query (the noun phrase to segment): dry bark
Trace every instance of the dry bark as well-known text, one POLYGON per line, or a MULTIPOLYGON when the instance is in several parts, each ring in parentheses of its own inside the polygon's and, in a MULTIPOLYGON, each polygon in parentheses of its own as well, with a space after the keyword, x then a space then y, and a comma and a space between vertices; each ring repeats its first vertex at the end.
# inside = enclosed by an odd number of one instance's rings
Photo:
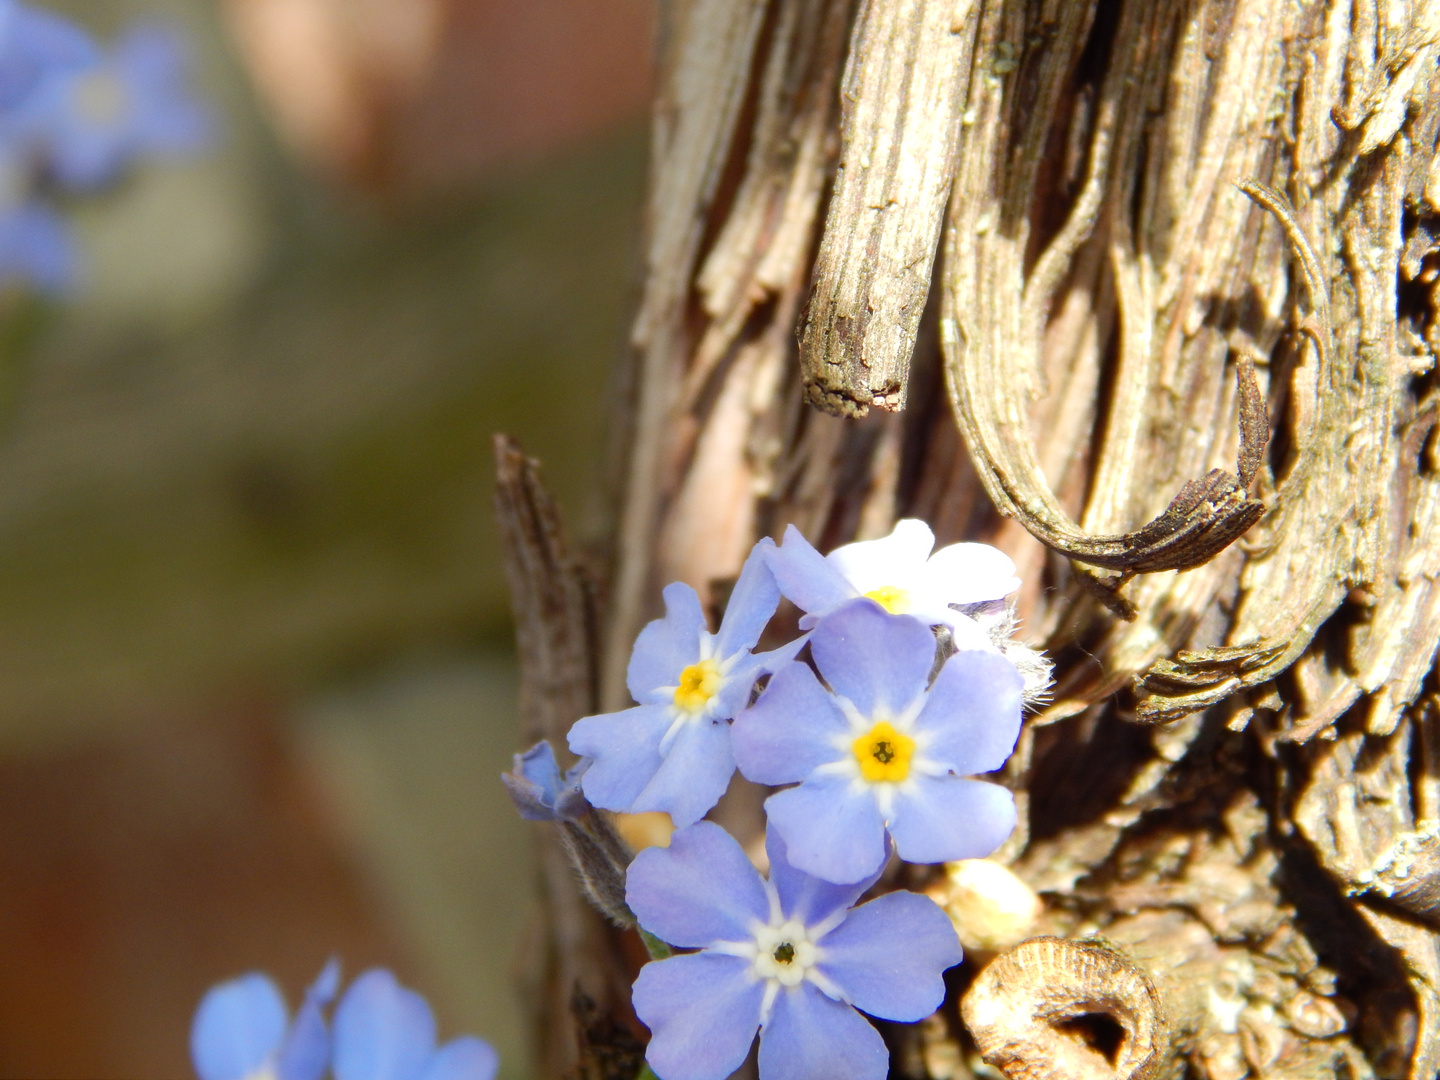
MULTIPOLYGON (((1047 901, 1041 930, 1063 939, 1095 934, 1152 980, 1168 1014, 1164 1053, 1143 1075, 1433 1077, 1440 1068, 1440 958, 1433 929, 1440 800, 1440 723, 1432 665, 1440 632, 1440 482, 1437 287, 1440 271, 1440 5, 1414 0, 1126 0, 1102 4, 1061 0, 670 0, 665 6, 645 289, 638 322, 624 499, 599 669, 602 706, 624 706, 623 671, 633 639, 669 580, 686 580, 714 605, 756 538, 795 523, 820 547, 885 533, 900 515, 927 518, 941 540, 991 540, 1020 564, 1027 635, 1057 659, 1055 701, 1028 721, 1004 779, 1017 793, 1022 825, 999 855, 1047 901), (950 187, 942 218, 930 170, 893 203, 873 198, 907 175, 913 106, 950 129, 929 135, 926 168, 948 162, 950 187), (923 319, 914 279, 940 236, 923 319), (954 59, 949 95, 929 82, 940 54, 954 59), (925 22, 943 9, 955 40, 936 45, 925 22), (910 26, 877 45, 874 26, 910 26)), ((966 1077, 975 1049, 950 1000, 938 1023, 889 1033, 896 1074, 966 1077)), ((758 829, 758 793, 737 782, 719 811, 733 829, 758 829)), ((1123 1076, 1125 1021, 1104 1059, 1123 1076)))

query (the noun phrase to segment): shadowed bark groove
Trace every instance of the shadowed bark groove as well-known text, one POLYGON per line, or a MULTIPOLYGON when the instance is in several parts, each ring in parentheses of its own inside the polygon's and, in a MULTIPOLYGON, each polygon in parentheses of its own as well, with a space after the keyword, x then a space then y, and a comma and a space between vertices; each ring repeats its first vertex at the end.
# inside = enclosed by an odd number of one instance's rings
MULTIPOLYGON (((1164 1047, 1144 1076, 1432 1078, 1440 1067, 1440 959, 1434 933, 1440 797, 1440 711, 1432 665, 1440 630, 1440 385, 1440 160, 1440 5, 1414 0, 934 0, 665 0, 644 296, 637 319, 622 520, 597 660, 600 708, 626 705, 623 672, 635 636, 670 580, 688 581, 712 605, 756 539, 795 524, 820 547, 884 534, 899 516, 925 517, 942 541, 989 540, 1019 564, 1025 635, 1057 660, 1054 702, 1028 722, 1002 779, 1016 791, 1021 827, 997 856, 1044 899, 1037 933, 1074 942, 1092 935, 1152 982, 1168 1016, 1164 1047), (946 206, 930 172, 914 172, 908 135, 926 135, 925 164, 950 161, 946 206), (910 51, 913 99, 861 100, 898 87, 892 50, 910 51), (943 86, 912 70, 935 55, 957 58, 943 86), (914 29, 877 44, 870 26, 914 29)), ((970 957, 937 1020, 891 1037, 895 1074, 964 1080, 980 1058, 957 1010, 960 990, 973 984, 966 1014, 986 1011, 983 957, 970 957)), ((746 841, 763 826, 757 791, 737 782, 716 814, 746 841)), ((1112 1065, 1102 1023, 1069 1031, 1112 1065)))

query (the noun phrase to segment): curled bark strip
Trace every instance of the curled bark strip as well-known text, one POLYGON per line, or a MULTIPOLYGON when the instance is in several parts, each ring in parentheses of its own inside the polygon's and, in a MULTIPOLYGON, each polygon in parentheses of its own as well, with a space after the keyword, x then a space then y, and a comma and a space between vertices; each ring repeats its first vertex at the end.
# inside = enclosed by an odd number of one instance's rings
POLYGON ((1041 476, 996 476, 1010 497, 1007 509, 1042 543, 1075 561, 1122 572, 1119 579, 1103 583, 1113 591, 1136 574, 1191 569, 1211 560, 1250 528, 1265 511, 1262 502, 1249 496, 1246 488, 1259 466, 1268 437, 1268 414, 1256 381, 1253 361, 1244 357, 1237 365, 1241 443, 1236 475, 1217 468, 1183 486, 1163 513, 1135 532, 1106 536, 1089 536, 1056 507, 1043 507, 1022 492, 1045 481, 1041 476))
POLYGON ((1168 1024, 1159 991, 1147 975, 1114 947, 1102 941, 1076 941, 1045 937, 1022 943, 984 969, 961 1001, 962 1016, 986 1062, 1000 1069, 1009 1080, 1150 1080, 1160 1074, 1170 1046, 1168 1024))
POLYGON ((848 66, 842 83, 842 150, 824 233, 815 266, 811 298, 801 332, 800 361, 807 399, 816 406, 838 416, 863 416, 873 406, 890 411, 903 409, 911 358, 928 292, 959 132, 971 48, 973 0, 865 0, 855 22, 848 66))

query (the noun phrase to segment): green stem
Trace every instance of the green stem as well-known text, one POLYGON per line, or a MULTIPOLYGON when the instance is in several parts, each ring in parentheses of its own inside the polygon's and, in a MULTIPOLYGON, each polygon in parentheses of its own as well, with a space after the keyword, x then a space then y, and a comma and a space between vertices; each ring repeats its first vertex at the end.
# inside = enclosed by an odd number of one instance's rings
MULTIPOLYGON (((656 960, 666 959, 674 955, 672 949, 663 941, 641 928, 637 927, 637 931, 643 942, 651 959, 656 960)), ((648 1072, 647 1065, 636 1080, 656 1080, 653 1074, 648 1072)))
POLYGON ((635 1080, 660 1080, 653 1071, 647 1061, 642 1063, 641 1067, 637 1075, 635 1080))

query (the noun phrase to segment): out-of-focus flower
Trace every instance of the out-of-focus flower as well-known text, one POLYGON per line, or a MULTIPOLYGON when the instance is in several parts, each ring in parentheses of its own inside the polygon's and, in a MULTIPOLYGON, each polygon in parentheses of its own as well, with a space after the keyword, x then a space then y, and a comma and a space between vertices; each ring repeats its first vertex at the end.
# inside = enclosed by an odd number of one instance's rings
POLYGON ((498 1055, 486 1041, 470 1036, 458 1037, 437 1048, 435 1019, 424 997, 400 985, 388 970, 372 969, 355 979, 335 1009, 334 1026, 333 1072, 336 1080, 493 1080, 498 1064, 498 1055))
POLYGON ((293 1023, 289 1023, 284 999, 272 980, 261 973, 252 973, 214 986, 203 998, 194 1019, 191 1032, 191 1057, 199 1080, 320 1080, 330 1059, 330 1039, 322 1011, 336 994, 340 975, 338 962, 331 961, 311 987, 293 1023))
POLYGON ((821 617, 860 596, 870 598, 892 614, 908 614, 930 625, 949 625, 960 648, 989 648, 988 638, 972 620, 950 607, 998 600, 1020 587, 1013 562, 1001 551, 983 543, 952 544, 933 553, 934 535, 926 523, 917 519, 901 519, 888 537, 845 545, 822 557, 793 525, 786 529, 782 545, 767 551, 767 560, 782 593, 806 613, 800 627, 809 628, 821 617))
POLYGON ((36 199, 8 206, 0 193, 0 288, 25 281, 45 293, 60 294, 68 290, 77 278, 78 255, 70 232, 57 212, 36 199))
POLYGON ((856 599, 821 619, 810 639, 813 661, 830 688, 823 687, 807 665, 791 661, 774 674, 765 694, 733 724, 734 751, 743 776, 762 785, 800 784, 770 797, 765 803, 770 827, 781 834, 793 866, 831 882, 854 882, 876 871, 884 860, 887 829, 902 860, 932 863, 987 856, 1010 834, 1016 817, 1012 795, 1001 786, 967 778, 1000 767, 1011 752, 1019 733, 1024 679, 1010 662, 994 651, 963 650, 950 656, 927 689, 936 654, 935 638, 927 626, 912 618, 889 615, 868 599, 856 599))
POLYGON ((189 83, 187 50, 177 31, 163 24, 148 23, 132 27, 106 55, 90 65, 66 67, 43 79, 32 96, 18 110, 17 124, 43 146, 47 170, 62 186, 86 192, 111 183, 138 157, 185 155, 205 147, 214 128, 208 112, 195 97, 189 83))
POLYGON ((645 1057, 661 1080, 723 1080, 742 1064, 759 1029, 759 1080, 883 1080, 889 1055, 880 1036, 856 1009, 887 1019, 916 1022, 932 1013, 944 998, 943 970, 961 961, 961 948, 948 918, 929 898, 898 891, 850 909, 874 878, 840 887, 794 870, 773 830, 768 836, 770 881, 761 878, 735 840, 713 823, 703 822, 676 832, 669 847, 640 852, 629 870, 627 898, 644 929, 673 945, 701 951, 646 964, 635 984, 633 998, 637 1015, 653 1032, 645 1057))
POLYGON ((580 781, 585 794, 596 807, 623 812, 665 811, 682 827, 697 821, 720 799, 735 769, 728 721, 746 706, 757 679, 789 661, 804 645, 804 637, 768 654, 751 653, 781 596, 763 558, 773 543, 762 539, 748 558, 731 595, 718 634, 710 635, 697 593, 687 585, 675 582, 665 588, 666 616, 647 625, 637 638, 627 672, 627 685, 638 706, 618 712, 582 718, 569 731, 570 750, 595 759, 580 781))
POLYGON ((582 758, 576 765, 562 774, 556 761, 553 749, 547 740, 542 740, 523 754, 514 754, 512 771, 501 774, 502 782, 523 819, 540 821, 577 820, 590 810, 590 806, 581 790, 580 780, 591 761, 582 758))
MULTIPOLYGON (((88 34, 69 20, 49 12, 31 7, 17 0, 0 0, 0 114, 18 105, 35 90, 41 81, 58 73, 90 66, 99 60, 99 50, 88 34)), ((6 118, 0 115, 0 126, 4 126, 6 118)))
POLYGON ((79 263, 76 247, 64 222, 44 198, 46 182, 86 192, 114 181, 137 157, 191 153, 207 144, 213 126, 206 109, 195 99, 188 86, 186 49, 176 31, 159 23, 134 26, 109 53, 102 52, 82 29, 65 19, 14 0, 0 0, 0 286, 24 283, 51 294, 66 292, 75 282, 79 263))

